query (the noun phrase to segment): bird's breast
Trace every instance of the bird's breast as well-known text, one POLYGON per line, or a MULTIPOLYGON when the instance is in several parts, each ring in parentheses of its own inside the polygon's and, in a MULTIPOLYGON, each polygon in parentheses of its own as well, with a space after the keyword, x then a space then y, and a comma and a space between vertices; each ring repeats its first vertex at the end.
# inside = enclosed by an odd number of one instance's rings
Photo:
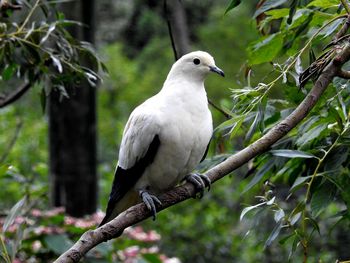
POLYGON ((163 123, 160 125, 162 129, 159 135, 160 141, 160 146, 156 156, 152 164, 147 168, 143 177, 145 182, 142 184, 149 184, 149 188, 155 192, 162 192, 173 187, 197 166, 204 154, 212 134, 212 119, 211 114, 206 104, 200 105, 196 104, 191 109, 179 103, 174 105, 172 109, 169 108, 163 109, 163 123))

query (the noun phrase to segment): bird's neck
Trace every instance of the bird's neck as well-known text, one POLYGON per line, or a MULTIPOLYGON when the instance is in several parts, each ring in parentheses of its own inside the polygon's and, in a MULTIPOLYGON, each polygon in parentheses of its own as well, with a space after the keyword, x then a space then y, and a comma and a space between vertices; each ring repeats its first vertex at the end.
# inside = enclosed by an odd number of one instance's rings
POLYGON ((205 112, 208 106, 207 99, 207 95, 205 90, 203 81, 197 81, 189 80, 185 78, 179 79, 169 79, 165 82, 163 87, 159 94, 160 96, 164 97, 166 101, 170 101, 168 105, 172 105, 172 107, 179 107, 187 110, 191 112, 205 112))
POLYGON ((178 90, 183 88, 182 92, 187 90, 191 91, 192 90, 196 90, 200 91, 204 90, 204 76, 203 76, 199 74, 192 74, 189 72, 184 73, 184 72, 180 70, 176 70, 172 69, 169 73, 164 83, 163 88, 164 89, 176 89, 178 90))
POLYGON ((168 94, 173 94, 173 95, 177 94, 183 96, 206 96, 206 94, 204 86, 204 81, 202 80, 196 80, 192 78, 172 78, 166 80, 161 91, 168 94))

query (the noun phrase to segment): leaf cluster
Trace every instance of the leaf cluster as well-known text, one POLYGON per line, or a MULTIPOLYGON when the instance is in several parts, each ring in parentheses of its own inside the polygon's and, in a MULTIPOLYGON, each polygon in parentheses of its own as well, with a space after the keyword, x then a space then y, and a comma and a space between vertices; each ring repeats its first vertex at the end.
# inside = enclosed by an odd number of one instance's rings
MULTIPOLYGON (((283 140, 275 144, 270 151, 254 159, 252 166, 247 174, 252 177, 242 193, 250 192, 254 189, 262 192, 257 197, 259 202, 243 209, 240 220, 248 220, 247 216, 254 213, 254 221, 260 221, 265 215, 266 211, 272 213, 275 225, 265 242, 265 247, 269 247, 274 240, 279 239, 282 246, 290 245, 290 260, 297 248, 301 248, 305 261, 309 257, 308 252, 315 241, 316 235, 323 236, 331 233, 322 230, 324 225, 329 225, 332 230, 337 231, 337 224, 344 221, 349 223, 349 195, 347 190, 350 185, 349 156, 349 136, 350 88, 348 80, 336 77, 326 93, 311 114, 283 140)), ((328 44, 335 36, 341 25, 345 24, 346 12, 339 1, 278 1, 267 0, 260 2, 252 18, 256 20, 257 28, 262 36, 248 45, 248 60, 246 74, 246 83, 243 88, 232 88, 232 118, 221 124, 218 129, 234 140, 243 138, 246 145, 259 138, 297 107, 314 80, 344 43, 337 43, 336 48, 328 44), (255 65, 270 62, 272 69, 265 79, 257 81, 257 85, 253 85, 253 70, 255 65), (307 89, 300 90, 300 76, 305 72, 305 68, 316 73, 309 74, 303 81, 307 89), (317 55, 322 58, 317 60, 319 67, 315 70, 309 67, 316 59, 317 55)), ((240 1, 231 1, 227 12, 233 9, 240 1)), ((258 224, 253 224, 253 228, 258 228, 258 224)))
POLYGON ((106 70, 90 44, 86 42, 77 40, 70 32, 75 26, 84 27, 78 22, 72 21, 65 19, 64 14, 56 10, 55 6, 59 1, 36 0, 35 2, 31 1, 21 1, 21 10, 7 10, 6 15, 0 16, 0 58, 1 88, 10 94, 15 88, 9 90, 8 86, 16 87, 17 83, 25 81, 33 84, 37 82, 43 82, 45 87, 42 91, 42 103, 45 104, 45 98, 50 92, 52 88, 59 90, 62 96, 69 96, 65 88, 74 86, 85 80, 94 87, 100 78, 97 72, 101 69, 106 70))

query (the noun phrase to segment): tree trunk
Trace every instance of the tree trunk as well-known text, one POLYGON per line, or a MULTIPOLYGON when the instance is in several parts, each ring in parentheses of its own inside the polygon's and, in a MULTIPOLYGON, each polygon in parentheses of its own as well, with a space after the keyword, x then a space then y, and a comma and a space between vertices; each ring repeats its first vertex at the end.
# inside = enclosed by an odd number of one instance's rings
MULTIPOLYGON (((96 90, 85 81, 78 86, 66 87, 70 99, 61 98, 58 91, 51 92, 49 100, 49 134, 50 156, 50 171, 51 201, 53 206, 65 206, 67 214, 78 217, 95 212, 97 204, 97 184, 96 159, 96 90)), ((87 27, 71 27, 71 34, 78 39, 90 42, 94 42, 94 0, 81 0, 62 4, 62 9, 67 19, 81 21, 87 27)), ((89 66, 87 61, 83 61, 82 63, 89 66)))

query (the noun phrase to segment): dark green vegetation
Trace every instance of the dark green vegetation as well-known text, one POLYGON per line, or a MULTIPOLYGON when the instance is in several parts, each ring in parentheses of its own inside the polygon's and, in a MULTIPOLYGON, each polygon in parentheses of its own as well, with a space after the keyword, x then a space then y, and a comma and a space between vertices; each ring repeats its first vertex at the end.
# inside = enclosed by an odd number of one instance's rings
MULTIPOLYGON (((271 149, 228 177, 216 183, 202 200, 190 200, 160 213, 156 222, 148 221, 142 225, 148 230, 156 229, 162 239, 157 243, 162 253, 180 258, 183 262, 284 262, 288 259, 293 262, 332 262, 350 259, 349 212, 348 206, 350 201, 348 190, 350 185, 349 158, 349 89, 347 80, 335 78, 332 84, 309 116, 285 138, 271 149)), ((183 1, 187 16, 192 48, 209 51, 226 74, 225 80, 211 75, 206 84, 210 99, 231 114, 229 121, 213 108, 216 131, 208 159, 199 167, 202 171, 259 138, 298 105, 312 85, 312 78, 301 91, 298 86, 298 76, 318 57, 326 52, 331 57, 347 40, 338 43, 324 50, 344 22, 346 12, 338 0, 328 1, 284 1, 272 0, 260 1, 260 8, 256 8, 255 3, 231 1, 183 1)), ((29 216, 32 221, 16 222, 21 226, 1 235, 9 255, 18 247, 18 257, 39 257, 44 262, 62 252, 87 228, 100 219, 93 219, 91 224, 77 224, 60 214, 49 216, 27 212, 33 208, 47 209, 49 204, 47 136, 47 121, 40 104, 45 105, 43 87, 54 87, 57 81, 63 97, 65 80, 60 68, 70 77, 76 71, 59 59, 63 51, 57 50, 54 57, 42 51, 28 67, 24 67, 11 56, 6 57, 6 46, 2 46, 3 57, 0 64, 2 72, 1 92, 8 92, 24 75, 31 79, 38 67, 42 76, 54 85, 39 83, 19 101, 0 110, 0 158, 1 210, 4 214, 29 216), (55 230, 39 231, 40 227, 58 226, 55 230), (17 77, 17 68, 26 69, 17 77), (39 240, 41 245, 33 246, 35 240, 39 240), (22 244, 15 242, 24 238, 22 244)), ((98 91, 98 139, 100 206, 105 208, 117 158, 117 151, 124 125, 130 113, 135 106, 159 90, 174 59, 165 20, 162 14, 162 6, 152 1, 134 1, 134 4, 121 4, 116 7, 121 26, 113 33, 114 28, 105 28, 101 25, 99 52, 109 71, 98 91)), ((99 246, 94 255, 107 260, 117 257, 117 249, 123 250, 131 246, 150 247, 157 238, 148 243, 146 239, 124 238, 99 246)), ((143 258, 147 262, 159 262, 159 258, 146 252, 143 258)), ((45 30, 38 38, 42 40, 50 29, 50 24, 39 30, 45 30)), ((69 63, 77 66, 80 57, 72 57, 69 63)), ((17 29, 3 28, 4 33, 11 33, 17 29)), ((91 71, 80 71, 80 77, 85 75, 91 71)), ((59 34, 63 28, 53 32, 59 34)))

